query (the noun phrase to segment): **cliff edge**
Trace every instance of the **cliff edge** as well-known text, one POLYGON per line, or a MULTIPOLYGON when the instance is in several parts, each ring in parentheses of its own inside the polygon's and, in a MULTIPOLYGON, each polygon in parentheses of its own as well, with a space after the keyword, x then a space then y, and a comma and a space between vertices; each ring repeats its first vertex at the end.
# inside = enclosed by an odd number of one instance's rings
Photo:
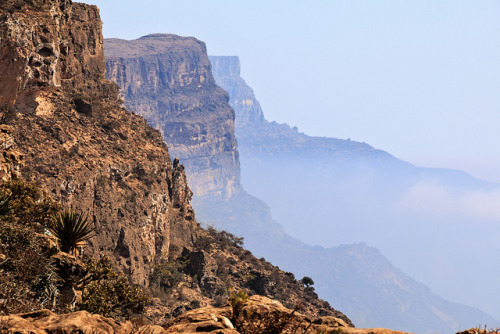
MULTIPOLYGON (((192 195, 183 167, 177 158, 172 162, 160 132, 150 127, 145 119, 126 110, 118 96, 119 88, 113 83, 106 80, 101 25, 97 7, 64 0, 32 0, 28 1, 8 1, 0 3, 0 69, 3 81, 0 87, 0 176, 3 182, 21 177, 34 182, 64 207, 83 212, 92 223, 95 234, 83 252, 94 257, 105 255, 118 265, 119 271, 154 295, 146 314, 159 323, 184 312, 202 306, 226 304, 231 288, 272 297, 286 304, 303 304, 303 313, 312 316, 335 316, 352 326, 349 319, 300 283, 291 273, 286 273, 262 259, 258 259, 241 247, 241 240, 226 232, 219 232, 214 229, 203 230, 196 221, 190 202, 192 195)), ((187 87, 188 91, 179 95, 178 106, 190 106, 188 112, 199 113, 198 103, 218 111, 219 103, 229 118, 218 120, 219 114, 207 117, 217 132, 223 124, 233 125, 234 113, 227 103, 227 94, 215 86, 213 96, 204 91, 194 105, 182 103, 199 89, 188 84, 193 82, 203 84, 202 76, 187 70, 168 79, 173 87, 187 87)), ((197 139, 181 136, 180 140, 192 144, 185 151, 207 152, 205 163, 212 163, 211 153, 226 155, 230 159, 236 159, 234 136, 216 140, 206 147, 196 144, 197 139)), ((174 128, 184 133, 198 128, 195 122, 174 128)))
POLYGON ((172 245, 189 248, 197 237, 197 226, 190 203, 191 195, 182 166, 174 166, 159 132, 149 127, 144 119, 121 108, 116 85, 106 80, 101 24, 98 7, 62 0, 34 0, 25 2, 8 1, 0 6, 0 72, 3 80, 0 85, 1 123, 9 126, 5 130, 24 157, 24 166, 20 170, 24 178, 38 182, 53 198, 66 206, 86 213, 93 223, 97 236, 90 241, 89 253, 104 254, 116 259, 121 271, 130 275, 135 282, 147 286, 149 272, 154 261, 167 256, 172 245))
POLYGON ((188 172, 189 183, 194 193, 199 197, 228 198, 241 190, 239 179, 239 164, 236 139, 234 133, 234 110, 228 105, 228 94, 216 85, 211 72, 211 66, 206 53, 206 47, 204 43, 194 38, 163 34, 153 34, 130 41, 115 39, 106 40, 105 46, 107 73, 107 78, 117 83, 120 88, 127 108, 147 119, 149 124, 160 131, 169 147, 172 156, 180 158, 188 172))

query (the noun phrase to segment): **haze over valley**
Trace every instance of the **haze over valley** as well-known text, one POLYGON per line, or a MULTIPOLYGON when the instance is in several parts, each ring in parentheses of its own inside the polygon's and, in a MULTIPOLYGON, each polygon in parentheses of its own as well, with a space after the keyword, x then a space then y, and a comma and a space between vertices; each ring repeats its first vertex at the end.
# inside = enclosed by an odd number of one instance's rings
POLYGON ((1 0, 0 15, 0 333, 47 333, 160 334, 174 333, 237 334, 393 334, 420 333, 497 334, 500 323, 500 271, 498 256, 500 249, 500 156, 496 152, 500 81, 499 3, 491 0, 377 1, 235 2, 228 0, 176 2, 172 1, 92 0, 82 3, 69 0, 1 0))

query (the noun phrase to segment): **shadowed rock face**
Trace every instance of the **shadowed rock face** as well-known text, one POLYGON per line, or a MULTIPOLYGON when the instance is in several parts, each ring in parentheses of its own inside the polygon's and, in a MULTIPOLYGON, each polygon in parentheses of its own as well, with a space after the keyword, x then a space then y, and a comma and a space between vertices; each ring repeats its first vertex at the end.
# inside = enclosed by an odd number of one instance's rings
POLYGON ((180 158, 186 168, 190 185, 197 197, 229 198, 240 190, 239 175, 239 164, 236 141, 234 133, 234 113, 228 102, 228 94, 216 85, 211 73, 211 68, 204 43, 193 38, 170 35, 154 34, 131 41, 112 39, 106 40, 105 45, 107 78, 119 84, 127 108, 137 114, 145 117, 152 126, 161 132, 172 156, 180 158))
POLYGON ((190 203, 191 196, 182 165, 173 165, 159 132, 151 128, 143 118, 132 114, 120 106, 116 85, 104 79, 105 71, 101 24, 97 7, 61 0, 4 1, 0 5, 0 99, 3 103, 0 114, 5 145, 15 148, 17 156, 8 157, 2 163, 3 176, 7 179, 20 170, 24 178, 34 180, 54 198, 65 206, 85 212, 94 225, 97 236, 90 240, 90 247, 85 251, 94 255, 105 254, 115 259, 121 271, 129 274, 135 282, 147 285, 149 273, 154 260, 166 256, 172 246, 190 248, 196 238, 198 229, 190 203), (23 155, 24 168, 19 161, 23 155))

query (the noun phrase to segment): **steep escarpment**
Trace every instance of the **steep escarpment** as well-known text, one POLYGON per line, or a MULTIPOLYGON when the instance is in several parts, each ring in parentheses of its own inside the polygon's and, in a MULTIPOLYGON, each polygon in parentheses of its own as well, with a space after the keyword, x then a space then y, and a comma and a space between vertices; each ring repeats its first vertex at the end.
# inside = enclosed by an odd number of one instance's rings
POLYGON ((217 83, 229 93, 231 105, 234 109, 236 114, 235 130, 239 145, 239 150, 242 155, 249 156, 265 155, 283 157, 291 153, 299 154, 305 158, 317 154, 324 154, 332 153, 339 158, 346 160, 349 156, 354 157, 364 156, 371 160, 380 160, 393 158, 384 151, 375 149, 367 144, 353 141, 322 137, 311 137, 299 132, 296 127, 292 128, 286 124, 280 124, 266 120, 260 104, 253 91, 240 76, 240 64, 238 56, 209 56, 213 69, 213 74, 217 83))
MULTIPOLYGON (((430 278, 437 275, 445 285, 461 280, 452 298, 467 290, 462 288, 478 280, 462 271, 466 258, 457 255, 466 247, 469 266, 474 266, 478 259, 489 257, 488 252, 481 253, 475 245, 465 246, 471 236, 478 234, 476 221, 465 221, 454 215, 446 222, 443 215, 423 215, 410 209, 426 197, 435 199, 435 191, 442 195, 447 188, 465 195, 468 191, 479 192, 491 189, 490 185, 457 171, 419 168, 363 143, 341 139, 309 136, 287 125, 267 121, 253 91, 240 76, 239 57, 211 56, 214 78, 230 95, 230 103, 236 113, 236 129, 242 169, 242 183, 246 190, 264 200, 272 208, 273 218, 284 226, 287 232, 303 241, 322 244, 326 247, 302 247, 298 252, 275 249, 268 245, 264 256, 282 267, 300 274, 309 274, 315 279, 319 293, 352 316, 354 322, 363 326, 384 326, 420 332, 431 331, 448 332, 472 325, 480 318, 486 323, 499 323, 477 309, 451 303, 433 294, 429 288, 416 282, 396 268, 376 249, 357 244, 335 247, 328 246, 365 241, 375 246, 406 271, 420 272, 419 280, 431 282, 430 278), (283 253, 294 255, 292 263, 283 253), (444 272, 448 272, 449 279, 443 279, 444 272), (465 235, 462 243, 456 242, 465 235)), ((217 218, 222 224, 229 225, 228 216, 217 218)), ((494 291, 497 284, 491 281, 488 291, 494 291)), ((247 240, 251 239, 256 232, 248 231, 247 240)), ((285 249, 291 242, 284 242, 285 249)))
MULTIPOLYGON (((339 302, 353 312, 363 324, 390 325, 397 329, 430 331, 437 330, 450 332, 457 327, 458 316, 452 309, 456 306, 435 295, 392 266, 376 249, 362 245, 354 245, 329 249, 309 246, 291 237, 272 219, 269 208, 266 204, 242 191, 235 192, 230 196, 220 195, 224 192, 208 192, 213 183, 203 184, 203 174, 199 174, 190 181, 198 185, 194 190, 199 192, 201 199, 196 202, 197 216, 202 222, 214 223, 216 227, 225 229, 245 238, 245 246, 288 270, 294 271, 299 277, 310 275, 316 282, 316 290, 335 303, 339 302), (410 307, 415 313, 403 312, 410 307)), ((189 95, 200 96, 204 94, 196 89, 210 89, 200 77, 201 70, 193 64, 193 52, 188 49, 200 50, 194 40, 165 35, 150 35, 135 41, 106 40, 106 50, 113 48, 112 58, 107 61, 108 76, 121 86, 125 102, 133 110, 146 116, 156 128, 160 119, 165 125, 170 122, 180 129, 189 128, 191 137, 200 139, 199 147, 188 140, 183 150, 183 143, 165 133, 165 140, 178 148, 182 162, 206 161, 205 151, 192 150, 225 138, 212 138, 203 145, 202 138, 208 139, 204 119, 210 125, 212 121, 212 110, 199 108, 202 100, 184 98, 181 112, 176 113, 167 108, 165 112, 159 112, 159 105, 175 107, 182 96, 189 95), (185 68, 193 68, 194 81, 184 78, 181 85, 175 85, 170 78, 176 73, 185 73, 185 68), (169 89, 160 90, 161 87, 173 87, 169 89), (193 121, 198 127, 190 127, 193 121)), ((346 160, 353 164, 358 162, 357 153, 361 153, 365 162, 393 159, 396 164, 409 165, 365 144, 342 140, 314 139, 309 141, 306 135, 298 136, 296 130, 265 121, 260 108, 254 97, 246 95, 252 90, 241 79, 239 87, 228 85, 228 92, 240 97, 233 107, 245 109, 242 123, 235 124, 253 124, 256 132, 265 123, 269 125, 265 130, 267 144, 271 142, 268 136, 276 139, 271 147, 262 145, 261 149, 278 159, 283 156, 276 153, 290 145, 289 139, 293 138, 295 147, 306 153, 314 142, 320 147, 314 152, 319 155, 325 152, 337 152, 335 161, 346 160), (336 147, 330 149, 332 140, 336 147)), ((223 283, 216 276, 228 277, 222 266, 215 266, 208 260, 207 265, 188 269, 198 277, 206 277, 198 286, 209 291, 223 291, 223 283)), ((245 279, 239 282, 237 286, 250 287, 267 286, 266 294, 278 293, 284 286, 272 290, 277 281, 265 279, 256 285, 252 285, 254 277, 262 277, 242 268, 245 279)), ((218 173, 224 178, 221 168, 216 164, 209 165, 201 163, 207 174, 218 173)), ((306 168, 291 184, 298 184, 306 179, 311 172, 306 168)), ((313 205, 299 204, 296 208, 307 214, 313 212, 313 205)), ((232 73, 239 75, 239 64, 229 61, 232 73)), ((224 64, 214 63, 213 72, 224 71, 224 64)), ((245 258, 231 258, 221 262, 238 263, 245 258)), ((234 164, 227 179, 237 174, 236 168, 238 164, 234 164)), ((197 53, 203 68, 206 64, 204 56, 197 53)), ((207 254, 200 254, 192 257, 193 263, 207 254)), ((475 311, 467 309, 475 322, 477 318, 475 311)), ((232 129, 227 128, 229 138, 233 138, 232 129)), ((309 226, 309 219, 303 219, 303 226, 309 226)), ((264 277, 276 276, 270 271, 264 277)), ((222 258, 211 252, 213 259, 222 258)), ((267 172, 282 172, 283 168, 267 172)), ((229 112, 224 117, 234 117, 229 112)), ((460 320, 467 318, 460 313, 460 320)))
POLYGON ((150 124, 161 132, 168 145, 172 156, 181 158, 181 162, 186 166, 190 185, 197 197, 210 197, 227 198, 240 191, 239 174, 239 164, 236 140, 234 134, 234 113, 228 103, 228 94, 217 86, 212 76, 210 63, 206 54, 206 48, 204 43, 196 39, 169 35, 156 34, 147 36, 131 41, 115 39, 106 40, 105 46, 107 78, 114 81, 120 86, 126 107, 133 112, 146 118, 150 124))
MULTIPOLYGON (((106 254, 115 259, 122 271, 130 275, 136 282, 147 286, 149 272, 154 261, 167 255, 173 245, 190 248, 196 238, 197 227, 189 201, 191 196, 182 167, 173 165, 159 132, 149 127, 143 118, 132 114, 120 106, 117 87, 104 79, 105 69, 100 18, 97 7, 66 1, 41 1, 7 2, 0 6, 0 28, 1 46, 0 69, 2 76, 0 95, 3 102, 2 115, 3 128, 24 158, 24 166, 20 170, 24 178, 36 181, 54 198, 66 206, 84 212, 92 220, 97 236, 90 241, 89 253, 94 254, 106 254)), ((13 170, 20 169, 12 162, 13 170)))
MULTIPOLYGON (((265 294, 283 302, 302 304, 304 313, 311 316, 323 315, 340 317, 349 325, 351 321, 298 281, 294 277, 240 247, 240 240, 226 233, 201 229, 197 223, 190 203, 192 192, 188 186, 183 166, 177 158, 172 162, 160 132, 148 125, 145 119, 126 110, 118 97, 119 87, 103 78, 105 70, 100 19, 97 7, 57 0, 32 0, 28 1, 5 1, 0 6, 0 66, 5 84, 0 86, 0 144, 1 152, 0 167, 2 182, 21 177, 34 182, 64 207, 83 212, 92 223, 95 234, 83 252, 94 257, 105 255, 118 265, 118 269, 133 281, 156 294, 148 311, 152 318, 163 321, 186 310, 201 306, 226 303, 231 287, 247 290, 250 294, 265 294)), ((230 117, 214 124, 232 124, 234 114, 227 104, 227 96, 217 87, 216 95, 201 99, 215 109, 221 102, 230 117)), ((230 136, 214 145, 194 147, 208 156, 219 149, 235 149, 230 136)), ((171 77, 169 82, 180 87, 187 83, 202 79, 191 71, 171 77)), ((179 133, 194 129, 181 125, 179 133)), ((182 138, 192 144, 192 137, 182 138)))
MULTIPOLYGON (((196 208, 209 208, 210 214, 202 213, 202 218, 207 218, 206 222, 211 222, 215 215, 234 215, 223 208, 228 207, 239 208, 243 202, 246 212, 253 210, 247 203, 258 201, 243 191, 239 183, 239 163, 234 134, 234 113, 228 103, 228 94, 216 86, 210 71, 210 65, 204 44, 193 38, 157 34, 146 36, 134 41, 111 39, 105 41, 107 76, 119 85, 126 105, 133 111, 147 118, 151 125, 160 129, 171 151, 185 164, 190 184, 196 197, 196 208)), ((228 281, 235 288, 249 289, 253 293, 263 294, 279 300, 289 305, 295 301, 313 305, 316 310, 307 305, 308 312, 332 312, 329 307, 317 302, 313 291, 298 294, 289 285, 290 277, 259 260, 255 259, 248 251, 238 250, 220 253, 212 248, 209 253, 199 253, 189 260, 192 264, 201 261, 196 270, 187 269, 200 280, 197 284, 205 297, 219 299, 227 293, 228 281), (232 270, 224 269, 226 262, 231 264, 232 270), (255 264, 247 267, 248 261, 255 264)), ((280 227, 271 220, 257 220, 264 230, 271 227, 283 234, 280 227)), ((240 221, 240 226, 246 226, 243 231, 229 228, 232 232, 242 235, 244 230, 257 228, 240 221)), ((264 238, 260 240, 251 240, 250 245, 255 242, 264 245, 271 240, 264 238)), ((217 228, 228 228, 218 224, 217 228)))

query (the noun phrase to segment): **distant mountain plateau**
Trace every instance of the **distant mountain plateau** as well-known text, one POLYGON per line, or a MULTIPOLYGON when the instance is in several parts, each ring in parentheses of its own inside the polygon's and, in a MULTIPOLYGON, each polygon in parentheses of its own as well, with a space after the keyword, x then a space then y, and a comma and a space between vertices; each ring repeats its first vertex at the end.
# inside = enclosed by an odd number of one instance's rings
MULTIPOLYGON (((186 168, 188 180, 194 192, 193 204, 199 221, 245 237, 245 247, 299 276, 314 277, 316 291, 351 317, 357 326, 387 327, 419 332, 452 332, 481 322, 495 325, 497 321, 476 309, 448 302, 398 270, 376 248, 353 242, 358 236, 360 241, 374 229, 392 239, 386 226, 373 219, 366 221, 366 230, 346 234, 350 220, 344 220, 340 213, 329 212, 328 219, 319 220, 315 216, 333 208, 324 192, 324 187, 335 187, 336 183, 353 180, 366 171, 373 171, 375 177, 365 186, 358 180, 359 187, 367 187, 365 195, 375 202, 380 197, 374 185, 388 184, 387 180, 396 179, 406 183, 392 185, 397 189, 404 189, 405 184, 413 184, 416 168, 366 144, 336 139, 309 137, 285 125, 267 122, 251 90, 239 76, 239 63, 237 57, 207 57, 205 45, 197 39, 155 34, 132 41, 113 39, 105 41, 107 77, 119 85, 127 108, 145 117, 152 126, 160 130, 174 157, 178 157, 186 168), (288 215, 296 215, 295 219, 285 222, 279 212, 290 209, 288 215), (318 157, 326 155, 328 163, 317 163, 318 157), (237 115, 223 104, 228 99, 237 115), (230 94, 213 86, 215 81, 230 94), (329 175, 322 174, 324 169, 334 172, 329 175), (243 184, 240 180, 240 153, 243 184), (315 231, 322 236, 317 238, 310 231, 315 231), (327 247, 309 246, 320 243, 327 247), (302 229, 294 229, 298 222, 302 229), (250 194, 265 199, 266 203, 250 194), (297 167, 295 160, 303 161, 297 167), (352 245, 334 246, 348 243, 352 245)), ((462 178, 462 184, 472 188, 491 187, 456 171, 462 178)), ((351 205, 355 189, 350 189, 336 205, 351 205)), ((432 175, 443 175, 443 180, 452 172, 421 170, 432 175)))

